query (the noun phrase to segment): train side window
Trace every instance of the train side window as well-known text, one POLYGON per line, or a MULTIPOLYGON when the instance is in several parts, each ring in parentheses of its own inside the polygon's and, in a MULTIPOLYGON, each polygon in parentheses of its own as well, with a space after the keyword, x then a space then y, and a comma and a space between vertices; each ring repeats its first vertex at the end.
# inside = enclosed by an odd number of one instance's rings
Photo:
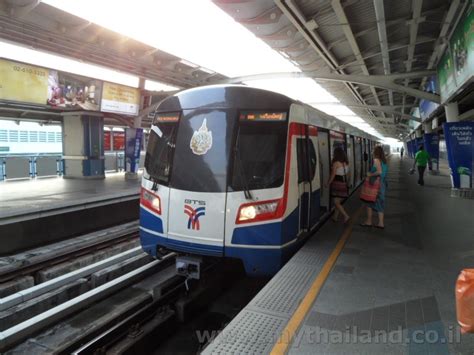
POLYGON ((308 181, 313 181, 314 178, 316 173, 317 159, 316 150, 315 152, 314 144, 312 140, 309 140, 309 150, 310 176, 310 180, 308 181))
POLYGON ((305 138, 298 138, 297 141, 297 155, 298 177, 298 183, 305 182, 303 181, 308 181, 307 178, 308 175, 307 170, 307 143, 305 138))

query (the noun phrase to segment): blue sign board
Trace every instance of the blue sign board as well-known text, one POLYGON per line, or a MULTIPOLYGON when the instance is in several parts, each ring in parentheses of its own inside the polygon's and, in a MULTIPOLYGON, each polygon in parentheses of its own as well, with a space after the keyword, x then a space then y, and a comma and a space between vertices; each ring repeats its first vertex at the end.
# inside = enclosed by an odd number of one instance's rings
POLYGON ((449 164, 451 172, 452 184, 454 188, 473 188, 473 183, 472 179, 474 147, 473 139, 474 127, 474 121, 468 121, 466 122, 458 122, 444 123, 443 126, 445 137, 449 164))
POLYGON ((438 171, 439 169, 439 137, 437 133, 432 133, 428 134, 424 134, 424 147, 430 156, 430 167, 429 165, 430 170, 438 171))
POLYGON ((137 173, 139 165, 140 155, 143 137, 143 128, 127 128, 125 132, 125 172, 137 173))

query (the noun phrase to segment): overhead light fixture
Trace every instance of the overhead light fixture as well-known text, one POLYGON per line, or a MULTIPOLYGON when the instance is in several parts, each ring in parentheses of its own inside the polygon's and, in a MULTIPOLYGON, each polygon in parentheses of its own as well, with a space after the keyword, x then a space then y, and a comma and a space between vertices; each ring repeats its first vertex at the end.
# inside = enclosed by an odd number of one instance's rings
POLYGON ((206 73, 211 74, 215 74, 215 71, 202 67, 200 67, 199 70, 206 73))
POLYGON ((183 59, 181 59, 180 62, 181 63, 187 66, 194 68, 198 68, 200 66, 193 63, 183 59))

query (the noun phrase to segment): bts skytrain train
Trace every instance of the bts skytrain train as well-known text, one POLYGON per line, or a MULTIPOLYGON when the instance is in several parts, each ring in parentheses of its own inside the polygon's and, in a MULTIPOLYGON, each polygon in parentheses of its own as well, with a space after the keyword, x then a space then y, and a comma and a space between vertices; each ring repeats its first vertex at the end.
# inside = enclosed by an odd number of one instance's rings
POLYGON ((143 249, 154 257, 159 257, 169 250, 184 254, 187 258, 208 256, 240 259, 249 275, 271 275, 277 272, 301 244, 332 210, 329 190, 324 185, 330 174, 331 153, 336 146, 342 146, 347 151, 352 177, 352 189, 361 182, 369 166, 375 138, 324 113, 280 94, 239 85, 218 85, 185 90, 162 101, 156 111, 145 158, 145 171, 142 183, 140 203, 140 236, 143 249))

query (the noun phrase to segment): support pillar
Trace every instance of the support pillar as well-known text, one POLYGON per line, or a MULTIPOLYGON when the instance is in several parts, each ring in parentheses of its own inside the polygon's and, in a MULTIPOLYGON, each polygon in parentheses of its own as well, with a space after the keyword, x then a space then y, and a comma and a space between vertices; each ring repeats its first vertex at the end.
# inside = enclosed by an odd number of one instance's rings
POLYGON ((424 143, 424 148, 430 156, 429 169, 429 173, 433 175, 439 175, 439 137, 437 132, 433 133, 431 121, 423 124, 424 128, 424 137, 423 135, 424 143))
MULTIPOLYGON (((125 179, 129 180, 138 179, 138 174, 137 172, 140 160, 142 141, 143 143, 143 129, 141 128, 142 120, 141 116, 137 115, 139 116, 134 117, 133 128, 126 128, 125 131, 125 179)), ((145 85, 145 79, 141 77, 139 80, 139 89, 143 92, 145 85)), ((141 95, 140 106, 140 110, 143 106, 143 95, 141 95)))
POLYGON ((104 122, 102 114, 86 112, 69 112, 63 114, 63 152, 64 178, 96 179, 105 178, 105 163, 103 143, 103 132, 104 122))

